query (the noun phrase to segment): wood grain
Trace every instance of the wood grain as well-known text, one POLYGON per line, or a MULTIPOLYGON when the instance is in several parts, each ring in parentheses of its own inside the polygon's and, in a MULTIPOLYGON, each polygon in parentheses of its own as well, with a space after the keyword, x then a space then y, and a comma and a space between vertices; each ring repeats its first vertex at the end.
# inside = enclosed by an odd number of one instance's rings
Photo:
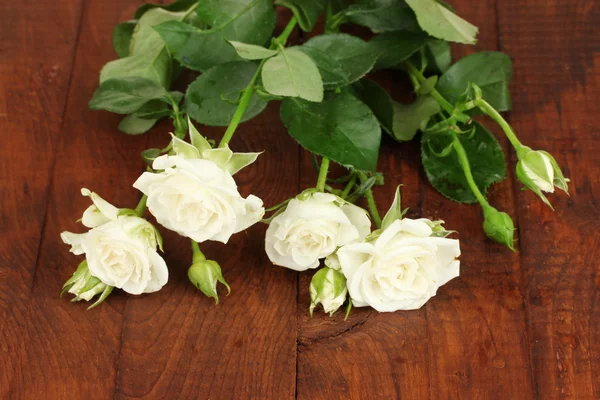
MULTIPOLYGON (((119 294, 112 296, 103 306, 87 313, 85 304, 71 304, 66 296, 60 299, 58 294, 63 283, 71 275, 81 259, 69 253, 69 248, 60 241, 59 233, 64 230, 82 232, 84 228, 76 222, 90 202, 80 195, 80 187, 87 187, 97 192, 107 200, 120 207, 130 207, 136 204, 138 195, 130 185, 142 165, 136 154, 142 150, 145 138, 139 137, 126 137, 115 132, 119 116, 87 110, 87 104, 97 85, 98 72, 103 64, 115 56, 108 41, 112 26, 133 14, 137 1, 115 2, 108 5, 105 1, 86 1, 81 13, 80 32, 63 126, 55 126, 50 135, 58 140, 55 165, 49 170, 52 174, 47 218, 25 323, 19 329, 24 343, 19 353, 22 361, 20 368, 22 378, 13 383, 21 398, 65 398, 73 396, 84 398, 112 398, 116 380, 116 362, 119 354, 123 312, 126 296, 119 294)), ((50 3, 43 3, 44 8, 51 8, 50 3)))
POLYGON ((527 315, 534 387, 538 398, 562 398, 585 399, 600 398, 600 305, 599 296, 600 278, 598 221, 600 216, 598 201, 600 190, 600 132, 597 122, 599 106, 596 100, 600 94, 600 30, 597 23, 600 18, 600 7, 594 2, 531 1, 526 3, 507 1, 499 2, 500 44, 513 58, 516 73, 513 84, 514 110, 510 115, 511 122, 526 144, 552 153, 571 180, 571 197, 558 193, 549 197, 557 211, 547 208, 529 191, 518 194, 522 264, 525 270, 527 315))
POLYGON ((28 309, 31 299, 31 288, 38 258, 41 235, 46 216, 50 171, 54 158, 66 102, 81 9, 81 1, 54 1, 51 7, 35 8, 32 2, 4 2, 0 3, 0 123, 0 133, 2 140, 0 148, 0 355, 2 362, 0 369, 0 398, 18 398, 25 378, 28 374, 26 365, 31 361, 21 351, 24 345, 23 329, 28 322, 28 309))
MULTIPOLYGON (((429 185, 425 185, 423 196, 423 216, 444 219, 449 229, 457 230, 461 243, 461 276, 447 284, 426 307, 429 332, 430 354, 431 398, 498 398, 527 399, 533 397, 524 304, 522 290, 524 279, 519 255, 487 239, 482 229, 483 221, 482 211, 480 205, 460 205, 447 200, 429 185)), ((480 27, 481 32, 477 46, 453 45, 454 59, 476 51, 489 51, 498 50, 498 22, 493 1, 474 2, 456 0, 454 4, 459 14, 480 27)), ((488 199, 492 205, 512 216, 516 226, 519 226, 513 194, 514 178, 514 163, 508 162, 507 169, 509 178, 489 190, 488 199)), ((491 119, 483 119, 485 126, 492 131, 502 144, 506 154, 510 154, 512 150, 502 132, 491 119)))

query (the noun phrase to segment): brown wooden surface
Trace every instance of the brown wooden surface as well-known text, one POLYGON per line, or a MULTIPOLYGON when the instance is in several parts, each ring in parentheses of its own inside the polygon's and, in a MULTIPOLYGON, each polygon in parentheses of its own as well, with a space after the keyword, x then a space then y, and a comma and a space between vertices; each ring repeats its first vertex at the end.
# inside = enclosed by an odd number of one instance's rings
MULTIPOLYGON (((513 216, 519 229, 519 253, 514 254, 484 239, 480 209, 448 202, 429 186, 420 167, 417 143, 397 144, 385 139, 380 165, 388 184, 375 192, 382 207, 390 204, 395 184, 403 183, 403 205, 410 207, 410 215, 443 218, 449 228, 459 231, 463 253, 461 276, 442 288, 420 311, 380 314, 368 309, 355 309, 348 321, 320 313, 307 317, 309 275, 272 267, 261 249, 265 228, 259 225, 235 237, 228 246, 206 245, 205 252, 220 262, 233 291, 216 306, 190 285, 185 272, 191 259, 187 241, 165 231, 166 258, 172 270, 168 285, 158 294, 136 297, 116 293, 93 312, 56 295, 79 261, 59 239, 59 231, 79 229, 75 221, 87 205, 78 188, 87 186, 119 206, 132 207, 139 196, 130 185, 143 168, 138 155, 142 149, 165 144, 169 123, 163 123, 146 136, 129 137, 116 131, 118 116, 86 109, 102 65, 113 57, 109 31, 118 22, 128 19, 142 0, 47 0, 0 3, 0 308, 0 399, 70 398, 329 399, 411 399, 466 398, 499 399, 600 398, 600 208, 600 71, 600 6, 594 1, 518 0, 451 1, 459 13, 482 29, 476 47, 455 46, 456 57, 477 50, 505 50, 514 61, 513 110, 507 116, 525 143, 552 152, 571 180, 571 196, 553 195, 554 213, 512 179, 515 155, 508 151, 510 178, 492 189, 489 200, 513 216)), ((243 194, 256 193, 270 206, 313 184, 314 174, 307 159, 279 122, 277 104, 271 104, 262 115, 243 125, 231 144, 237 151, 266 150, 257 163, 236 176, 243 194)), ((407 83, 399 72, 376 76, 397 97, 406 95, 407 83)), ((209 137, 217 138, 222 128, 203 129, 209 137)))

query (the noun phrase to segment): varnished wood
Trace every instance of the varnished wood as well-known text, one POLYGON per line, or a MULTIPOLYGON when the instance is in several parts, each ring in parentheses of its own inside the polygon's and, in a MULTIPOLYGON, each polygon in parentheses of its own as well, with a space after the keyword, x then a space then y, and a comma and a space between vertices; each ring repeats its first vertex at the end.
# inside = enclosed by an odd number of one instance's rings
POLYGON ((596 227, 600 217, 598 205, 600 189, 600 130, 597 123, 599 105, 596 100, 600 94, 600 27, 600 8, 596 2, 579 1, 570 2, 537 0, 524 3, 515 1, 499 2, 500 42, 502 49, 512 55, 516 73, 513 83, 514 109, 509 118, 517 132, 525 138, 531 147, 543 149, 552 153, 571 179, 571 197, 559 194, 550 197, 555 208, 554 212, 537 200, 531 192, 518 193, 521 259, 524 272, 523 284, 534 390, 539 398, 563 397, 581 399, 600 399, 600 301, 598 296, 600 285, 600 236, 596 227))
MULTIPOLYGON (((147 147, 163 147, 168 139, 169 122, 160 123, 149 135, 133 137, 117 132, 118 116, 86 109, 102 65, 115 57, 110 44, 110 31, 117 22, 129 19, 141 0, 62 0, 54 2, 14 2, 0 5, 0 134, 3 140, 0 149, 1 184, 0 191, 0 398, 81 398, 324 399, 351 398, 460 399, 600 398, 600 280, 598 240, 600 173, 598 114, 600 31, 600 8, 592 1, 452 1, 459 14, 481 27, 477 47, 454 46, 455 57, 479 50, 505 50, 514 61, 513 98, 514 110, 506 115, 526 144, 552 152, 571 180, 571 196, 550 195, 557 212, 553 212, 514 181, 515 155, 504 138, 510 178, 490 190, 490 203, 512 215, 518 227, 520 253, 514 254, 484 238, 480 208, 451 203, 435 192, 426 181, 420 165, 418 143, 398 144, 384 137, 380 166, 387 184, 374 190, 383 213, 391 202, 396 184, 403 183, 403 205, 410 208, 409 217, 443 218, 450 229, 459 230, 463 255, 461 276, 439 290, 437 296, 419 311, 379 314, 367 308, 355 309, 346 322, 341 313, 331 318, 320 312, 308 318, 310 272, 300 274, 270 265, 263 251, 264 226, 255 226, 226 245, 212 244, 201 247, 207 256, 218 261, 233 291, 228 297, 222 292, 220 305, 201 295, 186 279, 191 254, 188 241, 163 229, 171 280, 161 292, 148 296, 113 295, 99 308, 85 312, 86 304, 72 304, 57 294, 81 258, 71 255, 58 236, 62 230, 84 231, 76 221, 89 202, 79 195, 79 187, 88 187, 120 207, 133 207, 140 196, 130 185, 144 168, 138 153, 147 147)), ((279 120, 277 103, 273 102, 261 116, 241 125, 231 144, 234 151, 265 151, 256 164, 236 175, 242 195, 258 194, 269 207, 315 184, 310 158, 290 138, 279 120)), ((374 75, 397 98, 406 98, 410 85, 399 71, 374 75)), ((223 128, 201 128, 208 137, 218 138, 223 128)))

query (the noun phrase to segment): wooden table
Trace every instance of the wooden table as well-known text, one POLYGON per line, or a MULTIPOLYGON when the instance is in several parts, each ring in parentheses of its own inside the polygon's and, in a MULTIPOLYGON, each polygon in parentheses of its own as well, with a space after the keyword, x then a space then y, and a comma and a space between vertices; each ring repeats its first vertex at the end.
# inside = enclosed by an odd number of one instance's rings
MULTIPOLYGON (((390 204, 395 183, 404 183, 403 202, 416 215, 445 219, 449 228, 459 231, 463 251, 461 276, 442 288, 434 299, 419 311, 379 314, 369 309, 355 309, 348 321, 320 313, 308 318, 308 275, 271 266, 262 250, 265 227, 257 225, 228 244, 204 246, 205 252, 220 262, 233 291, 217 307, 186 280, 190 256, 188 241, 166 233, 166 258, 171 267, 170 281, 160 293, 150 296, 114 295, 92 312, 57 295, 79 261, 58 238, 61 231, 82 229, 75 222, 89 202, 79 195, 79 187, 89 187, 119 206, 132 207, 139 195, 130 185, 144 168, 138 155, 144 148, 164 146, 170 125, 166 121, 146 136, 127 136, 116 131, 118 116, 87 110, 102 65, 114 57, 109 33, 114 25, 129 18, 141 0, 2 1, 0 5, 0 179, 0 397, 8 399, 74 398, 327 399, 348 398, 375 399, 463 399, 600 398, 600 125, 600 6, 594 0, 510 0, 452 1, 460 15, 482 28, 476 48, 456 47, 455 56, 478 50, 503 50, 514 59, 513 110, 507 117, 526 144, 552 152, 571 180, 571 196, 553 195, 554 213, 530 192, 522 192, 514 177, 515 154, 510 152, 509 179, 491 189, 490 201, 513 216, 519 229, 519 252, 515 254, 484 239, 480 208, 447 202, 428 185, 420 165, 417 144, 396 144, 386 139, 380 166, 389 185, 375 191, 380 205, 390 204)), ((240 174, 241 192, 259 194, 270 206, 314 183, 307 157, 290 138, 278 118, 278 105, 273 102, 261 116, 243 125, 231 144, 238 150, 267 150, 255 165, 240 174)), ((400 73, 387 76, 392 92, 403 86, 400 73)), ((202 131, 213 138, 224 130, 213 127, 202 131)))

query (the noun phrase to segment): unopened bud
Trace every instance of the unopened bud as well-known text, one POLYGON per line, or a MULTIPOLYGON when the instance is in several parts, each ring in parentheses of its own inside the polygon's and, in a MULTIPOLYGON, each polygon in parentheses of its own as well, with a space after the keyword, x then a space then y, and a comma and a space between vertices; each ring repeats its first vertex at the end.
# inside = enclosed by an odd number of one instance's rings
POLYGON ((510 248, 512 251, 516 251, 514 245, 514 232, 515 230, 513 222, 511 218, 507 213, 499 211, 493 207, 489 207, 484 212, 485 220, 483 226, 486 235, 491 239, 510 248))
POLYGON ((320 303, 323 307, 324 311, 331 315, 337 311, 346 300, 347 292, 346 279, 342 272, 326 267, 324 267, 313 276, 310 286, 310 294, 311 300, 310 311, 311 317, 315 307, 320 303))
POLYGON ((219 300, 217 292, 217 283, 220 282, 227 288, 229 294, 231 290, 229 286, 223 277, 221 269, 218 263, 212 260, 202 260, 194 263, 188 270, 188 276, 191 282, 201 291, 207 296, 215 299, 216 304, 218 304, 219 300))
POLYGON ((72 300, 74 302, 83 300, 88 301, 92 300, 96 295, 100 295, 97 301, 87 309, 90 309, 102 303, 112 291, 113 287, 105 284, 96 277, 92 276, 88 268, 87 261, 84 260, 78 267, 73 275, 63 286, 61 296, 66 292, 76 295, 72 300))

